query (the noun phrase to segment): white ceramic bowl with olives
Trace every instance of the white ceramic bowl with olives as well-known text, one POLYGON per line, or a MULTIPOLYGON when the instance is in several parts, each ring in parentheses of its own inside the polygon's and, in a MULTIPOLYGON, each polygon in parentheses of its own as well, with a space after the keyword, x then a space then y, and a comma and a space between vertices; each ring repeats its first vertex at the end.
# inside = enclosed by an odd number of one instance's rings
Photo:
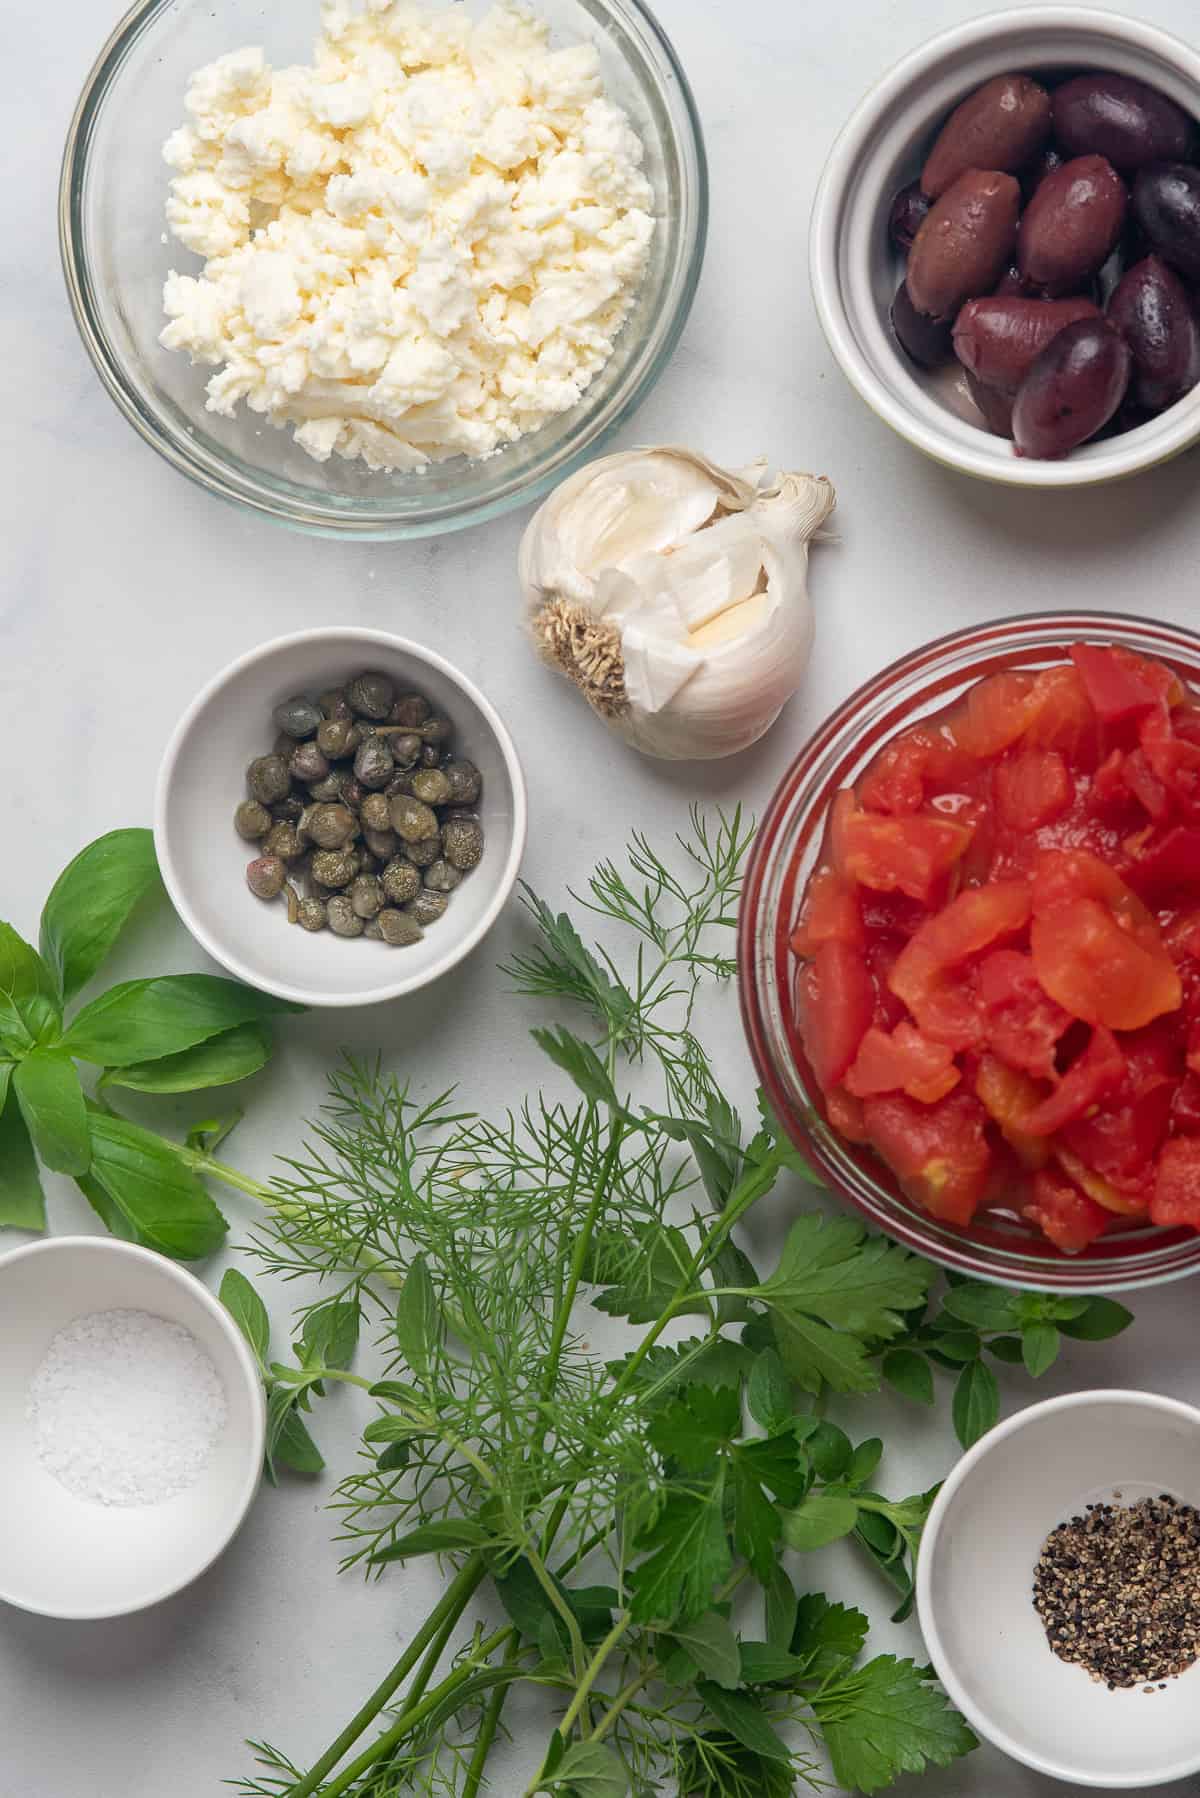
POLYGON ((400 997, 432 982, 469 954, 494 923, 514 887, 526 836, 526 789, 515 745, 495 709, 469 679, 434 653, 404 639, 368 629, 330 628, 278 638, 241 658, 206 687, 180 721, 163 760, 156 797, 155 840, 161 870, 176 911, 203 948, 234 975, 255 987, 312 1007, 352 1007, 400 997), (438 839, 420 840, 426 812, 437 821, 438 839), (412 831, 411 845, 393 829, 397 822, 412 831), (416 891, 401 890, 400 875, 407 872, 416 891), (375 817, 386 808, 414 816, 375 817))

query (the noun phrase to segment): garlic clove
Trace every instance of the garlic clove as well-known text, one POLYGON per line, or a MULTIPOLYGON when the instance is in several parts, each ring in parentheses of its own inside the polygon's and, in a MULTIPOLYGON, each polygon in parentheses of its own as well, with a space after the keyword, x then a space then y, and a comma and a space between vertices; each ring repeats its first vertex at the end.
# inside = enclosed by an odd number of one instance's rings
POLYGON ((630 703, 634 708, 653 714, 668 706, 702 667, 704 658, 701 654, 680 644, 665 643, 633 623, 623 632, 622 643, 625 665, 625 688, 630 703))

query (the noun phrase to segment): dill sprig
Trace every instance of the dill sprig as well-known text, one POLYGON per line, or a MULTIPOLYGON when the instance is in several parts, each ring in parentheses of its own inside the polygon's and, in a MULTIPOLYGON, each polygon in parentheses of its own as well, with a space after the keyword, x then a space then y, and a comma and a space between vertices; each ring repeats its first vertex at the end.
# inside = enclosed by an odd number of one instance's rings
POLYGON ((624 868, 604 862, 575 903, 634 949, 586 941, 574 919, 525 890, 535 940, 506 970, 520 992, 574 1013, 533 1033, 565 1084, 488 1121, 448 1094, 423 1100, 381 1066, 344 1065, 303 1149, 260 1194, 269 1209, 254 1252, 277 1275, 317 1277, 324 1296, 302 1314, 294 1366, 269 1360, 269 1323, 247 1281, 226 1290, 268 1378, 272 1464, 321 1465, 301 1414, 335 1382, 366 1386, 379 1407, 334 1498, 346 1564, 379 1576, 399 1560, 438 1554, 451 1573, 446 1589, 403 1655, 325 1752, 306 1771, 261 1742, 246 1798, 397 1798, 404 1792, 479 1798, 513 1685, 537 1686, 555 1710, 529 1792, 607 1798, 674 1789, 687 1798, 771 1798, 821 1784, 826 1760, 841 1784, 867 1791, 970 1750, 974 1740, 921 1666, 886 1655, 864 1660, 865 1616, 794 1589, 780 1556, 852 1537, 909 1606, 913 1558, 932 1493, 893 1502, 874 1489, 882 1443, 857 1443, 824 1414, 826 1399, 892 1385, 923 1401, 936 1366, 957 1365, 970 1386, 970 1427, 986 1427, 989 1373, 983 1349, 1089 1302, 1034 1300, 959 1284, 931 1311, 932 1268, 846 1219, 798 1214, 774 1270, 760 1274, 734 1236, 739 1222, 800 1161, 765 1111, 748 1129, 718 1086, 696 1022, 701 990, 730 980, 737 893, 750 830, 738 811, 712 824, 697 812, 669 862, 636 836, 624 868), (349 1371, 361 1326, 375 1332, 376 1378, 349 1371), (467 1623, 485 1587, 500 1601, 504 1624, 467 1623), (592 1344, 600 1312, 623 1347, 606 1355, 592 1344))

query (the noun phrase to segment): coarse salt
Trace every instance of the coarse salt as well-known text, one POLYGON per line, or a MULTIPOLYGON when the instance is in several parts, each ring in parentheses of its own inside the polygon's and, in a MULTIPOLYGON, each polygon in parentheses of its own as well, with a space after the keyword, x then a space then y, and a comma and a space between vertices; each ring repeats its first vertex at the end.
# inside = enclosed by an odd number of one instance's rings
POLYGON ((92 1503, 124 1507, 156 1505, 173 1497, 197 1481, 227 1421, 226 1395, 216 1366, 188 1329, 142 1310, 116 1309, 78 1317, 56 1333, 30 1384, 27 1408, 37 1452, 44 1466, 73 1494, 92 1503))

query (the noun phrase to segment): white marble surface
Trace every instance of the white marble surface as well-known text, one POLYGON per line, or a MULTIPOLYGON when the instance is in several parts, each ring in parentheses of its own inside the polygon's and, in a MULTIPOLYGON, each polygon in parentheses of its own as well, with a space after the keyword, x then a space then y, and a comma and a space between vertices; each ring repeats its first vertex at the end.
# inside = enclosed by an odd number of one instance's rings
MULTIPOLYGON (((714 206, 708 263, 693 320, 673 366, 625 440, 692 440, 728 462, 759 453, 830 473, 840 490, 839 541, 814 561, 819 642, 806 689, 765 744, 736 762, 704 771, 653 767, 624 755, 529 658, 515 628, 513 564, 521 516, 442 542, 388 548, 308 542, 219 506, 176 476, 133 436, 102 392, 76 339, 63 294, 54 235, 60 141, 81 80, 116 15, 116 0, 7 0, 8 140, 0 191, 5 222, 0 337, 8 361, 0 596, 0 724, 5 744, 3 914, 30 931, 50 877, 84 841, 113 826, 149 821, 155 761, 169 728, 200 683, 240 652, 283 629, 340 620, 400 629, 463 663, 513 722, 530 774, 534 826, 526 873, 547 894, 621 846, 631 824, 674 830, 691 798, 761 805, 805 732, 862 677, 936 633, 998 614, 1068 601, 1196 618, 1195 457, 1114 490, 1033 498, 972 484, 925 462, 888 434, 847 389, 819 337, 806 286, 805 227, 816 175, 834 131, 872 77, 917 40, 980 9, 961 0, 844 0, 833 10, 782 0, 659 0, 699 96, 713 165, 714 206)), ((133 1622, 57 1626, 0 1607, 0 1798, 216 1798, 221 1780, 246 1769, 243 1736, 265 1734, 302 1760, 324 1745, 390 1663, 424 1609, 431 1576, 414 1570, 369 1589, 337 1575, 325 1483, 265 1492, 232 1553, 187 1595, 133 1622)), ((426 1001, 292 1026, 235 1146, 244 1164, 264 1174, 320 1094, 322 1069, 339 1043, 376 1049, 437 1087, 456 1077, 483 1109, 516 1099, 543 1071, 493 967, 516 934, 510 918, 476 958, 426 1001)), ((1143 1297, 1135 1330, 1117 1344, 1069 1350, 1044 1390, 1117 1382, 1200 1398, 1193 1362, 1195 1287, 1184 1285, 1143 1297)), ((895 1493, 930 1484, 954 1459, 949 1423, 886 1406, 886 1485, 895 1493)), ((984 1751, 920 1786, 927 1798, 1033 1798, 1063 1790, 984 1751)), ((203 964, 181 929, 165 916, 123 957, 122 974, 203 964)), ((824 1578, 883 1617, 887 1599, 844 1550, 830 1551, 824 1578)), ((517 1740, 493 1790, 515 1798, 538 1742, 527 1713, 513 1710, 517 1740)), ((332 1465, 346 1465, 359 1407, 335 1402, 321 1421, 332 1465)), ((1195 14, 1186 0, 1140 0, 1139 15, 1186 32, 1195 14)), ((746 1057, 730 1010, 722 1069, 733 1091, 748 1089, 746 1057)), ((63 1181, 51 1197, 54 1230, 89 1226, 63 1181)), ((915 1633, 882 1624, 873 1645, 917 1647, 915 1633)), ((1027 1400, 1022 1379, 1008 1379, 1006 1406, 1027 1400)), ((251 1213, 232 1201, 235 1234, 245 1235, 251 1213)), ((787 1196, 760 1228, 779 1229, 787 1196)))

